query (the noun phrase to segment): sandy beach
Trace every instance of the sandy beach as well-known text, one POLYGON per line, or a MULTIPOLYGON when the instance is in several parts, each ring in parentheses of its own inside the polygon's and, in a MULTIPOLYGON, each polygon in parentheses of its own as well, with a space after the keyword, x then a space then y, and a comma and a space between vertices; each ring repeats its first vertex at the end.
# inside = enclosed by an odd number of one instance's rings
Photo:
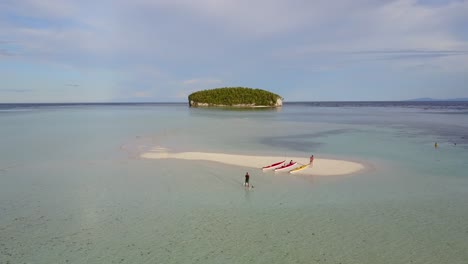
MULTIPOLYGON (((288 163, 290 159, 299 163, 292 168, 294 168, 309 163, 309 157, 290 157, 268 156, 259 156, 241 155, 218 153, 188 152, 172 153, 161 147, 157 147, 150 151, 141 155, 142 158, 153 159, 175 159, 211 161, 226 164, 260 169, 265 166, 284 160, 288 163)), ((315 158, 312 166, 294 173, 296 175, 306 175, 329 176, 346 175, 358 172, 365 169, 365 165, 355 162, 340 160, 315 158)), ((276 173, 288 173, 288 171, 278 172, 276 173)))

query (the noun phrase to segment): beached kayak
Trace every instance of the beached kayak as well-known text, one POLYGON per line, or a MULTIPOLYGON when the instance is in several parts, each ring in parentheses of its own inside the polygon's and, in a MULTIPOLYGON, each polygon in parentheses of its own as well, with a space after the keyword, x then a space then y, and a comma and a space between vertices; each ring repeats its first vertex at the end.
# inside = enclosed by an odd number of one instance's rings
POLYGON ((310 164, 306 164, 304 165, 303 165, 299 167, 293 169, 288 172, 290 173, 294 173, 302 170, 305 169, 310 166, 310 164))
POLYGON ((267 170, 274 169, 280 166, 282 166, 282 165, 285 161, 284 159, 283 161, 277 162, 267 166, 262 167, 262 170, 267 170))
POLYGON ((294 163, 289 163, 280 167, 276 168, 275 171, 276 172, 288 170, 290 169, 298 163, 296 162, 292 162, 294 163))

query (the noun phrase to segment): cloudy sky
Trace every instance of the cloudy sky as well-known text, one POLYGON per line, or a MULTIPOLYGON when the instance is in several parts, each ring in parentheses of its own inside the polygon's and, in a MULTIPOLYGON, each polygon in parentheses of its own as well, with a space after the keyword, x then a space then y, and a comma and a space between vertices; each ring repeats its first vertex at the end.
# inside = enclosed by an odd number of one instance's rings
POLYGON ((339 1, 285 0, 120 0, 105 1, 28 0, 1 0, 0 5, 0 102, 139 102, 185 102, 188 94, 197 90, 228 86, 243 86, 266 89, 278 93, 288 101, 373 100, 398 100, 422 97, 447 98, 468 97, 468 0, 395 0, 343 0, 339 1))

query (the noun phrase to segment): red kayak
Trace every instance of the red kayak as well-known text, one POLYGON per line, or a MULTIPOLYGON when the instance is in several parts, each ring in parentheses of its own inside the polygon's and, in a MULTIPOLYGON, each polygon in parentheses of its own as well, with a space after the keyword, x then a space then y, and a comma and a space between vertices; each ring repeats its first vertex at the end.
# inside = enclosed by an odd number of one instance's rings
POLYGON ((263 167, 262 170, 266 170, 273 169, 277 168, 277 167, 282 165, 285 161, 285 160, 279 162, 263 167))
POLYGON ((276 168, 275 171, 276 172, 290 169, 291 168, 298 163, 296 162, 292 162, 294 163, 289 163, 280 167, 276 168))

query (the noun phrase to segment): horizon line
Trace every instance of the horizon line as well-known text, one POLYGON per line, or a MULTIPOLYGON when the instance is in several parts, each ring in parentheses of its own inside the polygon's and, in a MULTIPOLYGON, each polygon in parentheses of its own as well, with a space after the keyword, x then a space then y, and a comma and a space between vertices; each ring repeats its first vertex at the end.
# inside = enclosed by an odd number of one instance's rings
MULTIPOLYGON (((426 100, 415 99, 393 100, 321 100, 313 101, 315 100, 307 101, 288 101, 282 102, 286 104, 293 103, 326 103, 349 102, 467 102, 468 98, 441 99, 435 99, 429 98, 426 100)), ((75 102, 0 102, 0 104, 4 105, 9 104, 155 104, 159 103, 164 104, 184 104, 188 103, 184 101, 159 101, 137 102, 125 101, 105 102, 101 101, 89 102, 80 102, 75 102)))

